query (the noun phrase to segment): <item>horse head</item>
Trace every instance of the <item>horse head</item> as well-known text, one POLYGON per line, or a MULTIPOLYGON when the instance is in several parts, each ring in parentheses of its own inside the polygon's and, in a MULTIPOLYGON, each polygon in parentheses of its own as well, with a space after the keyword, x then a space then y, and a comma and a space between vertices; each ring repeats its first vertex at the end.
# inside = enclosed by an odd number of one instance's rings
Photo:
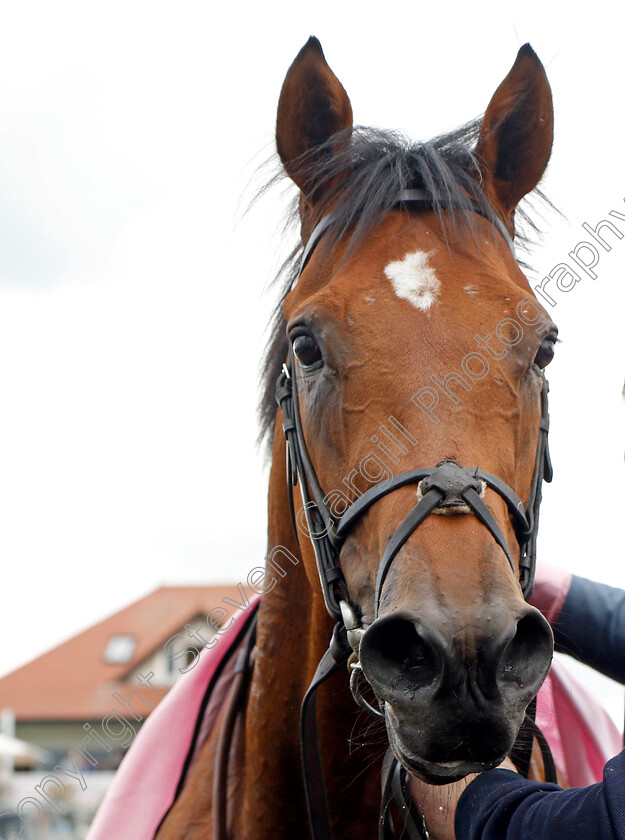
POLYGON ((287 73, 278 107, 277 147, 286 172, 300 189, 299 206, 305 262, 282 304, 288 342, 286 378, 296 396, 291 441, 299 434, 300 479, 292 490, 303 558, 310 585, 318 590, 320 538, 328 538, 340 571, 326 581, 326 602, 343 610, 355 651, 354 660, 375 693, 395 756, 409 771, 438 784, 496 765, 512 748, 527 707, 548 672, 552 654, 552 634, 547 622, 523 597, 531 585, 524 562, 534 511, 518 512, 538 495, 536 471, 542 473, 545 387, 543 369, 553 354, 556 329, 536 301, 512 251, 518 202, 536 187, 549 161, 553 131, 552 97, 543 67, 530 46, 522 47, 512 68, 495 93, 481 122, 427 144, 412 145, 390 133, 353 128, 350 99, 326 62, 318 40, 310 38, 287 73), (417 471, 405 484, 393 479, 417 471))

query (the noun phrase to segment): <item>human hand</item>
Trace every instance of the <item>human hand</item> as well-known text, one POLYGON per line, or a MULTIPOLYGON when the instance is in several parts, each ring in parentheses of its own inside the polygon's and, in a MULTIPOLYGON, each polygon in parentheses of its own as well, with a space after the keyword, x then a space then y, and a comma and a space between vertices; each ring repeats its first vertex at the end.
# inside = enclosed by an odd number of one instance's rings
MULTIPOLYGON (((438 786, 429 785, 414 777, 410 777, 409 787, 412 799, 424 820, 430 840, 455 840, 454 822, 457 803, 461 795, 469 784, 479 774, 471 774, 461 780, 448 785, 438 786)), ((517 772, 515 767, 509 757, 498 766, 502 769, 508 769, 517 772)))

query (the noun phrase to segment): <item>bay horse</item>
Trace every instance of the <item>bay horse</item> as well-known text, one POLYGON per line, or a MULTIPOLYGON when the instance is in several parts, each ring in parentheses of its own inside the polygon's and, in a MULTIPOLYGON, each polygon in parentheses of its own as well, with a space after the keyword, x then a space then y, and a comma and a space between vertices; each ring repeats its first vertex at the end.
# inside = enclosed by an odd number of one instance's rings
POLYGON ((548 474, 545 366, 552 357, 557 331, 536 300, 514 254, 515 220, 521 199, 536 188, 548 164, 554 135, 551 93, 544 69, 529 45, 524 45, 479 122, 424 144, 412 144, 392 133, 353 127, 350 99, 327 63, 318 40, 311 37, 289 68, 279 100, 276 135, 278 152, 286 173, 298 188, 302 245, 287 279, 264 369, 263 432, 273 440, 268 502, 270 555, 276 547, 293 559, 278 580, 268 562, 253 651, 242 668, 249 673, 242 714, 221 717, 157 834, 158 840, 284 840, 314 836, 358 840, 377 837, 385 755, 390 744, 394 765, 430 784, 442 785, 498 764, 511 751, 528 707, 549 670, 553 637, 545 618, 525 600, 531 588, 541 482, 548 474), (215 819, 219 735, 225 725, 225 812, 215 819), (302 720, 309 769, 301 770, 300 708, 313 678, 318 697, 302 720))

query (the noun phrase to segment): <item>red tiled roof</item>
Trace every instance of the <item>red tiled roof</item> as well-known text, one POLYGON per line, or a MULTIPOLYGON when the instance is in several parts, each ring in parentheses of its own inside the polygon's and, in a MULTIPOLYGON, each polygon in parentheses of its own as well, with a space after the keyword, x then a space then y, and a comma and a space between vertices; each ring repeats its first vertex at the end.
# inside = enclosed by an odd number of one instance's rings
MULTIPOLYGON (((139 688, 137 683, 132 681, 139 665, 159 649, 191 619, 199 614, 206 615, 211 608, 220 605, 225 596, 237 598, 236 586, 188 586, 162 587, 0 679, 0 708, 14 708, 17 721, 80 721, 99 720, 112 709, 124 716, 123 708, 111 697, 118 690, 124 698, 129 691, 139 688), (108 664, 102 657, 107 643, 114 635, 133 635, 138 642, 130 660, 120 664, 108 664)), ((143 703, 136 707, 140 714, 143 703)))

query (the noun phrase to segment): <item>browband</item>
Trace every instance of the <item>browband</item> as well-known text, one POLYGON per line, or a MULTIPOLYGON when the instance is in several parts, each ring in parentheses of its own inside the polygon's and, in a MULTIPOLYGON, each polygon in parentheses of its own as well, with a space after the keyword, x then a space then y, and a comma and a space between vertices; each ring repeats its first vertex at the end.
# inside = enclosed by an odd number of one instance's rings
MULTIPOLYGON (((313 230, 303 250, 299 270, 291 288, 295 287, 315 248, 323 235, 332 225, 339 215, 337 209, 326 214, 318 223, 313 230)), ((405 204, 420 204, 424 206, 432 206, 425 189, 406 189, 401 191, 394 206, 405 204)), ((501 234, 512 253, 516 257, 514 242, 503 222, 497 215, 487 216, 481 209, 476 202, 472 202, 472 210, 492 223, 501 234)))

